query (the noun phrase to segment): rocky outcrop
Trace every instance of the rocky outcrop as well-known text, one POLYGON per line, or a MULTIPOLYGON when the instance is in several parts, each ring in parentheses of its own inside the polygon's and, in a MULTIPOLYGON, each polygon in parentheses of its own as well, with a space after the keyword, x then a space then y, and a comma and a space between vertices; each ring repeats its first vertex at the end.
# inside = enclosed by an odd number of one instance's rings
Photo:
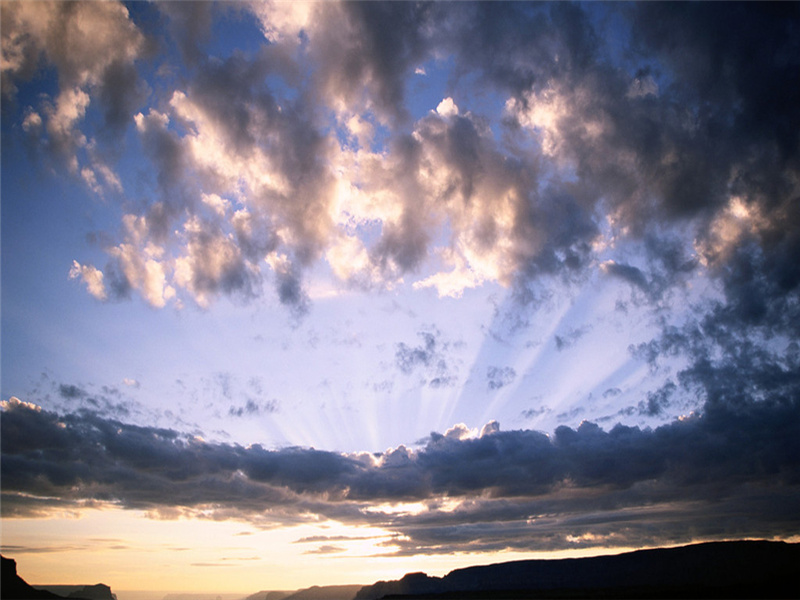
POLYGON ((20 577, 17 572, 17 568, 15 560, 0 556, 1 567, 0 578, 0 597, 3 600, 50 600, 62 598, 60 596, 43 590, 39 590, 31 586, 20 577))
POLYGON ((0 584, 0 599, 5 600, 62 600, 66 598, 73 600, 117 600, 115 595, 111 591, 110 587, 104 584, 86 585, 76 585, 31 586, 20 577, 16 570, 16 561, 5 557, 2 557, 2 580, 0 584))

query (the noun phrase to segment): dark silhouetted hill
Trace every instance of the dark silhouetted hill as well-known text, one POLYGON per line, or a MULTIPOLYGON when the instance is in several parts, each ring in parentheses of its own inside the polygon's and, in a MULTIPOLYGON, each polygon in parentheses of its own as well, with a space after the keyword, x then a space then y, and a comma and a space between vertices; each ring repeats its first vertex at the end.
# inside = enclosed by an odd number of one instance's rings
POLYGON ((62 600, 66 598, 73 600, 117 600, 115 595, 111 591, 110 587, 104 584, 69 586, 54 585, 50 586, 32 586, 26 582, 17 573, 15 560, 4 557, 0 557, 2 564, 2 576, 0 580, 0 599, 5 600, 62 600))
POLYGON ((300 590, 284 592, 278 591, 261 591, 246 598, 243 600, 352 600, 363 587, 363 585, 346 585, 314 586, 300 590))
POLYGON ((94 585, 34 585, 35 589, 44 590, 53 593, 61 597, 70 599, 99 600, 116 600, 116 596, 111 591, 110 587, 104 584, 96 584, 94 585))
POLYGON ((392 597, 426 595, 434 595, 446 591, 442 578, 431 577, 421 572, 405 574, 402 579, 394 581, 380 581, 370 586, 363 587, 355 596, 355 600, 374 600, 385 597, 392 597))
POLYGON ((333 585, 331 586, 314 586, 300 590, 286 597, 284 600, 352 600, 355 596, 363 587, 362 585, 333 585))
POLYGON ((16 561, 5 557, 0 556, 1 569, 0 576, 0 597, 3 600, 49 600, 61 598, 60 596, 46 591, 36 589, 23 580, 17 573, 16 561))
POLYGON ((285 591, 278 591, 262 590, 245 598, 242 600, 282 600, 295 593, 295 590, 285 591))
POLYGON ((788 544, 783 542, 744 541, 740 542, 713 542, 675 548, 644 550, 616 555, 574 559, 517 561, 458 569, 441 578, 414 572, 398 581, 383 581, 363 588, 356 594, 356 600, 372 600, 403 597, 472 600, 495 598, 516 599, 555 598, 800 598, 800 580, 797 575, 800 564, 800 544, 788 544))

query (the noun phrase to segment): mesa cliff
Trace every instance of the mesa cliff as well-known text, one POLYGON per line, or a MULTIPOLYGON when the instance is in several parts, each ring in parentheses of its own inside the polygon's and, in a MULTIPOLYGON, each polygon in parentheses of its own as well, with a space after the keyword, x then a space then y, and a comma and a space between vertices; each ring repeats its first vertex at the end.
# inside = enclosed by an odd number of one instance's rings
POLYGON ((16 560, 0 556, 2 567, 0 587, 0 600, 61 600, 65 598, 72 600, 117 600, 115 595, 111 591, 110 587, 102 583, 93 585, 70 585, 32 586, 18 575, 16 560))

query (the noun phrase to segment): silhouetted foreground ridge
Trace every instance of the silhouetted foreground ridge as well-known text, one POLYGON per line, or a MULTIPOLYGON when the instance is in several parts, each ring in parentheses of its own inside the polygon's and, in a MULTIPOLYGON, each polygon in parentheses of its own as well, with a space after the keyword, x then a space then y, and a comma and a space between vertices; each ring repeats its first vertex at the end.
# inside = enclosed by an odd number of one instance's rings
POLYGON ((269 591, 263 590, 255 594, 249 596, 242 600, 353 600, 354 596, 363 586, 361 585, 341 585, 319 586, 315 586, 308 588, 292 591, 269 591))
POLYGON ((510 599, 553 598, 800 598, 800 579, 797 574, 800 563, 800 544, 759 541, 707 543, 668 549, 645 550, 616 555, 574 559, 517 561, 458 569, 441 578, 428 576, 423 573, 408 574, 398 581, 381 581, 361 589, 354 600, 372 600, 403 597, 477 599, 497 598, 510 599))
MULTIPOLYGON (((667 549, 644 550, 617 555, 575 559, 515 561, 455 570, 441 578, 420 573, 411 573, 396 581, 382 581, 366 586, 317 586, 295 591, 261 591, 243 600, 373 600, 394 598, 452 600, 517 600, 575 598, 800 598, 800 578, 796 575, 800 561, 800 544, 759 541, 706 543, 667 549)), ((108 586, 47 586, 62 596, 29 585, 16 574, 16 561, 2 558, 2 600, 59 600, 64 598, 92 600, 116 600, 108 586)))
POLYGON ((116 596, 111 591, 109 586, 102 584, 83 586, 45 586, 61 592, 57 594, 52 591, 31 586, 17 574, 15 560, 0 556, 2 567, 0 583, 0 599, 5 600, 60 600, 67 598, 74 600, 116 600, 116 596))

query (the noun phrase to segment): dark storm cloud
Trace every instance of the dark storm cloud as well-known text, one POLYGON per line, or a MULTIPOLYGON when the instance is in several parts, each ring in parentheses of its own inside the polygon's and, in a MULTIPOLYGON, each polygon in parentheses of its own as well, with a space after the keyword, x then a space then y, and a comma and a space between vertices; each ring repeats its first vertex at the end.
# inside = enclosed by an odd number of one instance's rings
MULTIPOLYGON (((564 186, 556 182, 543 188, 540 178, 542 169, 540 157, 528 151, 511 157, 493 135, 488 117, 468 112, 461 114, 450 98, 437 112, 431 112, 416 123, 412 135, 398 136, 391 144, 390 159, 371 164, 364 183, 365 192, 380 194, 390 189, 397 194, 402 211, 399 217, 383 225, 381 236, 371 251, 372 261, 386 274, 395 266, 400 274, 414 273, 433 252, 436 229, 443 221, 449 224, 453 240, 448 248, 451 252, 483 255, 485 262, 498 265, 482 276, 508 285, 518 280, 532 280, 543 275, 569 275, 582 272, 590 262, 591 244, 599 232, 593 216, 564 186)), ((428 284, 439 288, 441 295, 454 295, 453 291, 433 278, 428 284)), ((461 285, 475 285, 468 280, 461 285)))
POLYGON ((800 273, 796 261, 800 247, 800 227, 796 227, 800 210, 800 204, 795 199, 791 212, 783 212, 783 223, 765 234, 767 238, 766 247, 761 247, 752 240, 743 239, 733 251, 721 274, 724 287, 725 303, 713 306, 703 324, 706 328, 720 334, 727 330, 741 328, 760 331, 765 335, 790 335, 795 341, 800 333, 797 318, 800 314, 800 273))
POLYGON ((165 516, 213 506, 219 518, 240 518, 257 522, 293 520, 311 512, 348 522, 382 524, 411 538, 409 544, 423 552, 470 537, 474 547, 528 547, 513 531, 552 533, 552 547, 568 547, 567 535, 590 533, 622 545, 649 535, 656 543, 686 538, 695 526, 712 536, 777 534, 797 527, 797 515, 785 508, 800 503, 800 442, 795 434, 800 424, 797 365, 772 365, 772 370, 755 379, 752 390, 739 390, 736 399, 715 388, 725 372, 712 375, 693 369, 683 375, 690 385, 705 385, 709 396, 704 412, 650 430, 618 425, 607 431, 587 421, 576 429, 560 426, 552 437, 535 431, 503 431, 491 426, 478 438, 433 434, 420 449, 399 448, 375 455, 343 454, 304 448, 271 449, 207 443, 167 429, 134 426, 86 412, 59 416, 13 399, 4 404, 2 427, 3 510, 10 516, 45 513, 50 507, 75 508, 80 501, 117 501, 122 507, 146 509, 165 516), (415 516, 363 511, 365 506, 402 500, 426 502, 429 509, 415 516), (460 501, 455 510, 437 510, 438 497, 460 501), (748 515, 726 526, 722 514, 748 515), (660 511, 661 529, 652 532, 652 520, 660 511), (708 519, 721 529, 700 525, 708 519), (527 522, 521 531, 512 523, 527 522))
MULTIPOLYGON (((705 101, 714 118, 728 116, 731 132, 745 144, 734 151, 750 153, 750 144, 764 145, 761 149, 777 151, 778 169, 797 157, 798 146, 796 105, 800 102, 800 76, 797 69, 800 53, 797 31, 800 10, 794 3, 769 5, 757 4, 730 5, 730 10, 718 11, 711 6, 697 5, 670 6, 642 3, 634 6, 632 28, 634 42, 640 50, 656 53, 674 79, 673 84, 681 95, 689 96, 693 101, 705 101)), ((762 157, 753 157, 760 168, 762 157)))
MULTIPOLYGON (((554 186, 552 203, 530 193, 535 184, 521 186, 514 231, 520 241, 515 270, 525 280, 571 268, 580 271, 590 264, 590 243, 598 232, 589 210, 603 200, 614 210, 618 225, 645 242, 648 265, 608 263, 608 272, 631 282, 651 301, 662 301, 665 291, 698 268, 697 258, 684 251, 686 243, 657 233, 663 223, 695 223, 701 242, 713 234, 713 224, 734 193, 765 217, 756 248, 767 246, 774 274, 786 288, 798 280, 796 262, 788 259, 799 247, 791 228, 798 194, 796 156, 798 146, 797 97, 797 8, 793 5, 774 10, 742 4, 719 20, 715 6, 632 5, 631 10, 598 9, 620 17, 614 37, 622 40, 629 31, 639 66, 631 71, 611 66, 603 37, 611 37, 601 19, 591 18, 582 6, 560 3, 533 6, 521 3, 460 5, 457 11, 438 5, 427 13, 442 33, 430 42, 436 51, 453 52, 457 73, 478 72, 495 86, 513 93, 519 123, 544 105, 555 119, 545 123, 553 156, 573 164, 576 178, 564 193, 554 186), (759 49, 751 54, 730 31, 739 31, 759 49), (674 27, 682 29, 680 45, 666 34, 674 27), (544 240, 530 249, 531 240, 544 240)), ((475 133, 475 118, 454 117, 444 136, 421 121, 416 138, 434 149, 454 175, 450 190, 469 200, 480 178, 497 169, 488 159, 490 146, 475 133)), ((380 247, 405 270, 415 269, 427 252, 428 239, 415 209, 406 220, 386 228, 380 247)), ((717 272, 734 301, 760 282, 730 284, 721 266, 717 272)), ((475 241, 491 248, 492 227, 486 227, 476 234, 475 241)), ((756 317, 760 309, 757 296, 749 310, 756 317)), ((532 173, 538 169, 526 160, 521 167, 532 173)), ((496 151, 505 155, 513 146, 505 146, 496 151)))
MULTIPOLYGON (((576 13, 562 24, 564 44, 582 58, 571 68, 557 68, 531 85, 517 106, 521 124, 529 115, 533 126, 545 126, 544 140, 554 155, 573 163, 578 178, 573 193, 592 204, 602 197, 616 208, 616 217, 636 235, 644 234, 656 223, 694 219, 703 240, 715 215, 725 208, 731 193, 745 198, 748 206, 758 207, 767 221, 776 225, 777 217, 797 195, 798 114, 792 107, 797 104, 797 7, 791 6, 774 10, 743 4, 718 19, 718 7, 673 6, 644 3, 632 6, 631 30, 640 60, 651 63, 633 77, 622 69, 610 68, 602 44, 597 43, 580 7, 573 5, 559 11, 576 13), (739 32, 759 49, 752 53, 733 31, 739 32), (666 33, 681 27, 680 44, 666 33), (540 121, 542 104, 553 121, 540 121)), ((647 280, 628 271, 635 285, 643 286, 647 280)), ((499 54, 497 70, 513 55, 499 54)), ((685 269, 686 263, 663 266, 685 269)))

